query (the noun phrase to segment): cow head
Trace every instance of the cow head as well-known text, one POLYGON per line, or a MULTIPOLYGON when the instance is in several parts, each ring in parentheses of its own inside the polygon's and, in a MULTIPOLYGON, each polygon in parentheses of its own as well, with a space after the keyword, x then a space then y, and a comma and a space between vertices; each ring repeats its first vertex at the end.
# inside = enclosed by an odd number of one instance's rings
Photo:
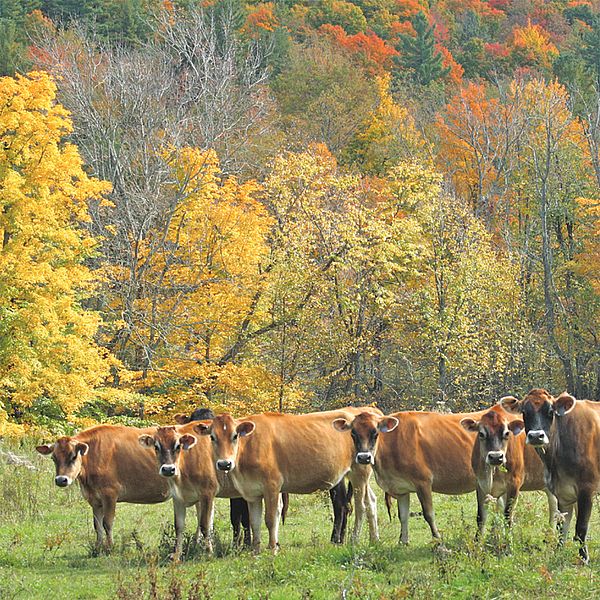
POLYGON ((189 417, 187 414, 178 413, 174 415, 174 419, 177 424, 182 425, 186 424, 193 421, 196 421, 213 419, 215 415, 211 409, 207 408, 196 408, 189 417))
POLYGON ((60 487, 67 487, 77 479, 81 473, 83 457, 87 455, 89 448, 88 444, 71 437, 61 437, 53 444, 48 444, 37 446, 36 449, 40 454, 51 456, 56 468, 55 484, 60 487))
POLYGON ((230 472, 236 467, 239 448, 239 442, 240 438, 249 436, 255 431, 255 424, 251 421, 238 421, 232 418, 231 414, 224 414, 218 415, 210 422, 200 422, 194 426, 194 430, 201 435, 209 435, 212 443, 213 453, 217 469, 224 472, 230 472))
POLYGON ((548 446, 551 427, 555 417, 561 417, 570 412, 575 407, 576 401, 574 397, 565 392, 555 399, 544 389, 533 389, 520 401, 512 396, 501 398, 500 403, 507 412, 514 414, 522 414, 527 435, 526 443, 538 448, 544 448, 548 446))
POLYGON ((333 427, 340 432, 350 431, 354 443, 356 463, 365 465, 374 464, 376 455, 379 436, 380 433, 386 433, 392 431, 397 427, 399 422, 397 418, 389 416, 381 416, 368 412, 364 412, 357 415, 351 422, 344 418, 337 418, 332 423, 333 427))
POLYGON ((181 452, 191 449, 197 442, 196 437, 190 434, 181 434, 175 426, 158 427, 154 435, 144 434, 138 437, 140 445, 154 449, 156 454, 159 466, 159 474, 164 477, 168 478, 178 476, 180 472, 179 464, 181 457, 181 452))
POLYGON ((478 433, 478 443, 480 456, 489 466, 501 466, 506 464, 506 454, 511 433, 517 436, 524 428, 524 423, 520 420, 509 421, 502 413, 505 412, 498 406, 493 408, 482 416, 481 420, 477 421, 472 418, 465 418, 461 420, 461 425, 466 431, 478 433))

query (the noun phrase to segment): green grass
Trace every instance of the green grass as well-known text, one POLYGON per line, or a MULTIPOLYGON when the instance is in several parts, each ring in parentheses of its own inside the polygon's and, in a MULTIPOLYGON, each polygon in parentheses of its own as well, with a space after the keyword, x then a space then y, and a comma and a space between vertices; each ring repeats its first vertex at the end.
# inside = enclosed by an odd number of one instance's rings
MULTIPOLYGON (((276 557, 265 551, 259 556, 229 548, 228 501, 218 499, 216 519, 217 550, 212 558, 192 549, 186 562, 175 566, 165 560, 170 550, 172 510, 170 503, 154 506, 118 505, 115 527, 115 548, 111 556, 92 557, 93 531, 90 508, 80 496, 78 488, 63 490, 54 487, 52 462, 25 448, 17 451, 29 457, 39 470, 35 472, 0 464, 0 599, 41 599, 152 598, 161 599, 254 598, 445 598, 591 598, 600 596, 600 553, 596 539, 600 530, 599 506, 594 506, 590 535, 591 566, 582 566, 577 559, 577 547, 571 542, 558 549, 554 535, 546 529, 546 497, 541 493, 524 493, 517 508, 515 528, 508 533, 498 515, 492 515, 485 543, 474 542, 476 501, 473 494, 462 497, 435 496, 438 525, 444 536, 444 546, 438 547, 431 542, 428 528, 421 517, 410 518, 411 544, 406 547, 398 546, 399 524, 396 517, 390 524, 380 495, 379 510, 381 543, 369 546, 365 529, 360 545, 336 547, 330 545, 331 511, 327 494, 291 497, 288 520, 280 532, 281 551, 276 557)), ((188 531, 194 531, 195 510, 188 513, 188 531)), ((411 510, 420 509, 415 497, 411 510)))

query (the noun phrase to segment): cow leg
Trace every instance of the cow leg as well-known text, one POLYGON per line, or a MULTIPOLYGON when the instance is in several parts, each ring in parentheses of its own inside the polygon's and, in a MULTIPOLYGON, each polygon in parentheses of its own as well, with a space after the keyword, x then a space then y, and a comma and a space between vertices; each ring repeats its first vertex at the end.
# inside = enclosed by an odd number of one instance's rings
POLYGON ((112 530, 115 516, 116 506, 116 498, 112 497, 106 497, 103 502, 103 526, 106 536, 106 540, 105 545, 108 552, 113 548, 113 541, 112 530))
POLYGON ((252 543, 253 551, 256 553, 260 552, 261 536, 261 528, 262 506, 262 498, 259 498, 254 501, 248 501, 250 526, 252 534, 252 543))
POLYGON ((422 507, 424 517, 427 523, 429 524, 431 531, 433 537, 438 539, 442 538, 435 523, 435 516, 433 506, 431 485, 428 483, 418 485, 416 491, 422 507))
POLYGON ((549 526, 552 528, 556 526, 558 509, 558 502, 556 498, 552 492, 551 492, 547 488, 543 489, 546 494, 548 503, 549 519, 549 526))
POLYGON ((365 514, 365 498, 367 493, 365 484, 353 482, 355 506, 355 515, 354 526, 351 538, 352 543, 358 543, 365 514))
POLYGON ((173 498, 175 535, 176 537, 174 551, 169 557, 172 561, 177 562, 180 560, 183 536, 185 529, 186 507, 184 503, 177 501, 173 498))
POLYGON ((232 528, 232 536, 233 534, 232 545, 238 548, 241 543, 241 513, 239 509, 239 498, 231 498, 229 502, 230 502, 230 520, 232 528))
POLYGON ((271 493, 267 492, 264 497, 265 507, 265 521, 269 534, 269 542, 268 547, 275 552, 279 550, 278 533, 281 511, 281 498, 278 490, 273 490, 271 493))
POLYGON ((511 527, 513 523, 513 512, 518 500, 519 490, 518 488, 512 488, 508 490, 506 496, 506 500, 504 510, 504 515, 507 526, 511 527))
POLYGON ((586 489, 579 490, 577 501, 577 508, 576 531, 574 540, 580 543, 579 555, 585 564, 589 563, 589 556, 586 541, 588 526, 592 508, 593 498, 593 491, 586 489))
MULTIPOLYGON (((204 496, 197 505, 201 503, 201 518, 199 524, 200 532, 204 540, 205 549, 209 553, 213 553, 212 534, 214 514, 214 496, 204 496)), ((198 534, 196 540, 198 543, 198 534)))
POLYGON ((96 534, 95 553, 97 553, 103 547, 104 529, 103 521, 104 519, 104 512, 102 503, 99 502, 92 505, 93 515, 93 523, 96 534))
POLYGON ((252 542, 251 533, 250 519, 249 508, 248 502, 244 499, 240 497, 239 501, 241 517, 241 523, 243 531, 243 543, 245 547, 250 547, 252 542))
POLYGON ((476 538, 479 539, 483 537, 485 530, 486 523, 488 514, 488 507, 486 501, 486 495, 480 486, 478 485, 476 490, 477 502, 477 522, 478 530, 476 538))
POLYGON ((560 537, 559 541, 560 545, 564 545, 567 539, 568 533, 570 527, 570 523, 573 515, 574 505, 572 504, 566 507, 558 500, 558 510, 561 515, 564 515, 561 522, 559 523, 560 531, 560 537))
POLYGON ((369 526, 370 542, 374 543, 379 541, 379 535, 377 517, 377 498, 369 483, 366 484, 366 499, 367 517, 369 526))
POLYGON ((407 545, 409 542, 409 528, 410 506, 410 494, 406 493, 399 496, 397 503, 398 505, 398 515, 401 527, 401 532, 399 542, 401 544, 407 545))
POLYGON ((339 483, 329 490, 334 516, 334 523, 331 538, 331 542, 335 544, 339 544, 343 543, 343 523, 346 518, 346 488, 343 478, 339 483))

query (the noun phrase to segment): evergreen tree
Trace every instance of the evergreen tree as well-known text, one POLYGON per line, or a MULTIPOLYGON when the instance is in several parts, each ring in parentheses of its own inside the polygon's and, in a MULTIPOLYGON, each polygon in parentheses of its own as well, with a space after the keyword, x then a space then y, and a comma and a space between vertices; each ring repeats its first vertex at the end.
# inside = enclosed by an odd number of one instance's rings
POLYGON ((400 57, 396 60, 401 68, 410 71, 417 82, 423 85, 427 85, 432 82, 447 75, 450 71, 450 67, 444 68, 442 62, 442 55, 435 49, 434 28, 430 26, 425 15, 422 11, 414 16, 411 21, 417 36, 406 34, 401 35, 400 46, 400 57))

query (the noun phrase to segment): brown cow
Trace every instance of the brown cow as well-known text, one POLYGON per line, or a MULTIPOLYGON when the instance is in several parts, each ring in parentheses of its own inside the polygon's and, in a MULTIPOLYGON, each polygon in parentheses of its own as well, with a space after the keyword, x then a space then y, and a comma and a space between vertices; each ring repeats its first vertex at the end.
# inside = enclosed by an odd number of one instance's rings
POLYGON ((320 490, 330 490, 347 474, 353 487, 356 506, 356 517, 353 535, 356 540, 366 511, 368 517, 371 539, 378 539, 376 512, 376 498, 368 483, 371 473, 370 466, 356 464, 353 459, 352 443, 350 436, 339 441, 334 437, 330 423, 333 418, 350 418, 359 411, 376 409, 348 409, 300 415, 267 413, 236 420, 229 415, 219 415, 211 422, 198 423, 194 427, 199 434, 209 436, 212 443, 213 455, 218 470, 229 475, 235 486, 249 503, 254 551, 260 550, 260 527, 263 497, 265 505, 265 520, 269 533, 269 548, 276 550, 278 546, 279 503, 278 498, 280 492, 305 494, 320 490))
POLYGON ((471 492, 476 489, 476 481, 470 458, 475 435, 462 429, 460 422, 464 417, 479 418, 487 411, 459 414, 442 414, 430 412, 411 411, 397 413, 382 417, 368 413, 361 413, 353 419, 340 418, 333 421, 334 428, 341 432, 351 431, 356 461, 363 464, 372 464, 377 482, 384 491, 398 500, 398 511, 401 524, 400 543, 408 543, 408 524, 411 492, 416 492, 422 507, 424 517, 430 527, 433 537, 441 538, 435 522, 432 498, 432 492, 455 495, 471 492))
POLYGON ((153 432, 139 435, 139 444, 145 448, 155 449, 154 472, 167 482, 173 501, 176 538, 174 551, 170 557, 174 560, 179 560, 185 524, 186 510, 190 505, 196 505, 199 512, 199 527, 196 534, 196 543, 204 540, 207 551, 212 552, 212 531, 215 496, 226 498, 240 498, 240 492, 235 489, 231 479, 225 474, 217 473, 213 464, 210 441, 205 438, 199 438, 193 435, 197 421, 185 425, 160 427, 153 432), (155 464, 158 459, 158 470, 155 464))
POLYGON ((109 550, 112 545, 112 530, 117 502, 152 504, 166 501, 170 496, 167 484, 157 473, 154 455, 148 451, 140 452, 138 441, 140 435, 153 433, 154 428, 142 429, 112 425, 100 425, 85 430, 72 437, 62 437, 52 444, 37 446, 36 450, 41 454, 51 456, 56 466, 55 484, 60 487, 66 487, 76 481, 79 483, 82 495, 92 508, 97 550, 101 549, 106 532, 106 546, 109 550))
POLYGON ((548 496, 550 524, 554 523, 556 512, 556 499, 545 487, 544 466, 534 449, 525 444, 525 436, 520 434, 525 427, 522 420, 511 420, 511 416, 496 404, 478 420, 469 417, 461 419, 461 424, 466 430, 477 434, 472 453, 472 467, 476 475, 478 511, 477 516, 478 529, 480 536, 484 532, 487 515, 488 499, 498 499, 504 508, 504 513, 508 524, 512 524, 512 513, 520 491, 545 490, 548 496))
POLYGON ((579 555, 584 562, 590 562, 586 541, 589 520, 594 496, 600 488, 600 406, 597 402, 579 401, 565 392, 555 399, 544 389, 532 389, 521 402, 512 396, 501 399, 502 407, 515 414, 522 414, 527 434, 526 442, 538 450, 545 467, 546 485, 557 497, 559 511, 566 514, 562 535, 563 543, 566 538, 574 507, 577 506, 577 514, 575 538, 580 544, 579 555))

